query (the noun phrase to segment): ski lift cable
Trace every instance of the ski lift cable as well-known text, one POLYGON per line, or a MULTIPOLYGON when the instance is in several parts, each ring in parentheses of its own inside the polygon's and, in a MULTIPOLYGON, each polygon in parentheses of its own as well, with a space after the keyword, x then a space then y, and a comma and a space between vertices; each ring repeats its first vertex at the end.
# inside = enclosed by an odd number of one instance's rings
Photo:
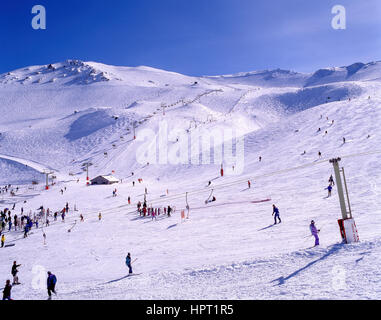
MULTIPOLYGON (((277 175, 310 167, 324 163, 329 161, 329 159, 325 159, 320 161, 306 164, 300 166, 284 169, 257 176, 247 176, 244 178, 227 183, 214 186, 213 188, 197 189, 190 191, 185 193, 175 194, 171 196, 163 198, 158 198, 150 200, 151 203, 158 203, 170 200, 175 200, 183 198, 184 194, 193 195, 203 193, 209 191, 218 189, 222 189, 245 182, 249 179, 256 180, 263 178, 277 175)), ((378 151, 366 152, 354 154, 343 156, 340 158, 350 158, 374 154, 381 154, 381 150, 378 151)), ((124 204, 114 208, 106 209, 102 211, 114 211, 112 210, 123 208, 128 206, 128 204, 124 204)))

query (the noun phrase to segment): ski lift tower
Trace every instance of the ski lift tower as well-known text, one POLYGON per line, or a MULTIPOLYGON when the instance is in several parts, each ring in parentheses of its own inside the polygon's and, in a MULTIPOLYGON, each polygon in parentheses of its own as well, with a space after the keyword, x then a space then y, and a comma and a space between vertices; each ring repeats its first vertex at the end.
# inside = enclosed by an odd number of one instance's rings
POLYGON ((339 167, 339 163, 341 160, 341 158, 336 158, 328 161, 333 164, 336 179, 336 183, 340 204, 342 216, 342 219, 339 219, 338 222, 342 239, 344 243, 358 242, 359 238, 357 228, 354 220, 352 214, 349 198, 348 190, 345 176, 344 169, 339 167), (343 194, 345 189, 345 195, 343 194))
POLYGON ((163 110, 163 116, 165 116, 165 110, 166 106, 165 103, 161 103, 161 107, 163 110))
POLYGON ((52 175, 54 172, 53 171, 45 170, 42 172, 45 174, 46 178, 46 183, 45 190, 48 190, 49 188, 49 175, 52 175))
POLYGON ((87 162, 83 164, 82 167, 83 170, 86 171, 86 179, 87 183, 85 184, 89 185, 90 184, 89 181, 89 167, 93 165, 92 163, 88 162, 87 162))
POLYGON ((133 126, 133 130, 134 140, 136 140, 136 133, 137 121, 134 121, 133 126))

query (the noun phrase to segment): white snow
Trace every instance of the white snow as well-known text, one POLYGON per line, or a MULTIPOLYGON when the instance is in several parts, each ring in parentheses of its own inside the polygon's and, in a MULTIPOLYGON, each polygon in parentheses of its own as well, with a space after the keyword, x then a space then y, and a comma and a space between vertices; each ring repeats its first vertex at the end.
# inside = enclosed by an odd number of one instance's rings
MULTIPOLYGON (((11 277, 10 268, 14 260, 21 264, 19 276, 22 285, 12 288, 13 299, 47 299, 46 290, 35 287, 37 265, 56 273, 59 299, 380 299, 381 164, 381 115, 380 62, 319 70, 311 75, 282 70, 264 71, 212 77, 192 77, 147 67, 116 67, 93 62, 69 61, 53 64, 54 69, 48 69, 48 65, 20 69, 0 76, 0 184, 18 185, 20 190, 15 197, 1 193, 0 209, 17 204, 12 213, 35 212, 42 205, 54 212, 62 209, 67 201, 71 208, 65 223, 51 219, 51 226, 44 228, 48 244, 43 243, 42 230, 33 228, 30 236, 24 240, 21 231, 5 232, 6 242, 16 246, 0 249, 0 283, 11 277), (215 130, 237 129, 244 137, 244 168, 241 174, 228 174, 229 165, 225 164, 225 177, 219 177, 220 163, 207 165, 138 163, 136 158, 143 142, 133 139, 133 123, 138 137, 148 128, 157 134, 162 121, 166 121, 170 130, 177 129, 180 135, 172 137, 167 147, 176 148, 176 138, 188 131, 205 135, 215 130), (333 170, 328 160, 339 156, 345 169, 353 213, 362 242, 349 245, 342 245, 337 221, 341 215, 336 189, 331 198, 326 198, 328 179, 333 170), (156 222, 136 214, 136 202, 142 200, 146 187, 148 206, 176 206, 176 212, 169 218, 161 215, 156 222), (82 170, 84 162, 91 162, 90 178, 111 174, 122 180, 119 184, 107 186, 86 186, 86 173, 82 170), (321 246, 314 249, 308 226, 313 218, 321 230, 321 246), (52 170, 57 177, 57 184, 44 191, 43 171, 52 170), (124 278, 128 271, 124 263, 127 252, 131 252, 137 277, 124 278), (279 207, 282 224, 273 226, 272 203, 279 207), (190 207, 190 217, 183 223, 179 214, 185 207, 186 191, 190 207), (212 187, 218 201, 205 205, 212 187), (344 272, 345 285, 338 287, 336 279, 344 272), (252 188, 247 190, 247 180, 252 181, 252 188), (112 197, 113 188, 117 188, 117 197, 112 197), (36 179, 40 184, 32 186, 31 181, 36 179), (317 159, 320 150, 324 159, 317 159), (86 219, 79 222, 80 213, 86 219), (126 204, 130 195, 132 204, 126 204), (72 231, 67 231, 77 221, 72 231), (74 204, 79 211, 73 212, 74 204)), ((148 152, 154 153, 157 148, 152 145, 148 152)))

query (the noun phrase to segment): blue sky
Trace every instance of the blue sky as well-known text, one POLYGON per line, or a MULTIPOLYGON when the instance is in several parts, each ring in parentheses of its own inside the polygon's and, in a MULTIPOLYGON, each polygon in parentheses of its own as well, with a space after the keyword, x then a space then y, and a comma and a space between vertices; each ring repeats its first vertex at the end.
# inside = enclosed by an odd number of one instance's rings
POLYGON ((322 67, 347 65, 357 61, 365 62, 381 60, 381 0, 177 0, 16 0, 2 0, 0 8, 0 73, 31 65, 51 63, 73 58, 116 65, 134 66, 145 65, 192 75, 216 75, 264 69, 281 68, 304 72, 310 72, 322 67), (331 26, 331 8, 339 3, 347 9, 347 30, 334 30, 331 26), (34 30, 31 26, 32 15, 31 10, 35 4, 45 5, 47 13, 47 30, 34 30))

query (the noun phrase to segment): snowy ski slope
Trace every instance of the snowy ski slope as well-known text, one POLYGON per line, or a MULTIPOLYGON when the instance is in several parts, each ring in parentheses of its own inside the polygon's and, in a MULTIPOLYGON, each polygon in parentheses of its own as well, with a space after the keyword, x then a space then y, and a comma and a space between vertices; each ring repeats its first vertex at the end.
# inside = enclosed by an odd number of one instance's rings
MULTIPOLYGON (((12 261, 21 263, 19 278, 23 284, 12 289, 14 299, 46 299, 46 290, 35 286, 39 268, 56 273, 58 280, 58 299, 380 299, 381 167, 381 132, 379 126, 381 118, 380 62, 319 70, 311 75, 282 70, 262 71, 220 76, 192 77, 146 67, 130 68, 70 60, 65 62, 25 68, 0 75, 0 183, 18 185, 21 191, 14 197, 2 194, 0 200, 1 208, 16 206, 14 213, 36 211, 41 205, 55 211, 61 210, 67 202, 80 211, 68 213, 65 224, 58 219, 45 229, 47 244, 43 244, 42 229, 34 229, 26 240, 20 231, 5 232, 6 242, 16 246, 0 249, 0 282, 9 279, 12 261), (206 165, 138 163, 137 157, 142 151, 141 135, 149 128, 159 137, 159 129, 164 120, 170 130, 177 129, 179 134, 169 139, 168 148, 174 150, 182 138, 197 133, 204 136, 214 130, 236 129, 244 138, 243 173, 229 172, 228 158, 224 160, 226 175, 219 177, 220 163, 206 165), (327 198, 328 177, 334 172, 328 160, 339 156, 345 169, 353 213, 361 240, 359 244, 341 245, 337 221, 341 214, 336 189, 331 198, 327 198), (136 213, 136 202, 142 199, 146 187, 148 204, 154 207, 175 206, 176 210, 172 217, 142 218, 136 213), (91 161, 90 176, 113 173, 123 182, 115 186, 87 186, 82 164, 91 161), (312 218, 320 229, 321 246, 314 249, 308 226, 312 218), (59 181, 48 190, 43 190, 44 169, 54 170, 59 181), (137 259, 133 266, 137 276, 126 278, 127 270, 124 260, 128 251, 137 259), (273 226, 272 203, 279 207, 282 224, 273 226), (186 207, 185 196, 188 191, 190 218, 181 222, 180 211, 186 207), (205 205, 212 188, 218 201, 205 205), (344 275, 345 285, 337 285, 337 278, 344 275), (38 186, 30 186, 33 179, 41 181, 38 186), (138 139, 133 141, 134 122, 138 139), (118 197, 112 197, 112 191, 116 186, 118 197), (79 214, 84 214, 85 222, 79 222, 79 214), (252 184, 251 190, 246 187, 248 179, 252 184), (98 212, 102 212, 102 221, 98 220, 98 212), (71 233, 66 232, 77 221, 71 233), (126 204, 129 195, 133 204, 126 204), (67 188, 63 195, 58 191, 67 188)), ((151 155, 160 151, 152 144, 149 149, 151 155)), ((189 149, 195 146, 191 139, 189 149)))

